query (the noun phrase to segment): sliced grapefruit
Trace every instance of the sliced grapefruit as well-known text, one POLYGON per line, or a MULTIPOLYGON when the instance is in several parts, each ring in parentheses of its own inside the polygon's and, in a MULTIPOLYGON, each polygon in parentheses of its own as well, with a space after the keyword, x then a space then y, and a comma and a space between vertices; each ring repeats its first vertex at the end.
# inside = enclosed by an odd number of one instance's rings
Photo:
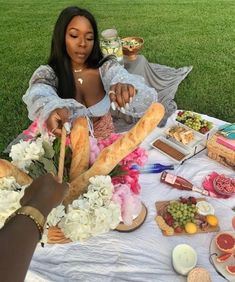
POLYGON ((235 248, 235 239, 231 234, 227 233, 221 233, 217 235, 216 238, 215 242, 218 249, 225 253, 232 253, 235 248))
POLYGON ((216 256, 216 261, 219 262, 224 262, 228 259, 234 254, 231 253, 226 253, 221 255, 217 257, 216 256))
POLYGON ((235 265, 230 265, 226 266, 226 269, 230 274, 235 275, 235 265))

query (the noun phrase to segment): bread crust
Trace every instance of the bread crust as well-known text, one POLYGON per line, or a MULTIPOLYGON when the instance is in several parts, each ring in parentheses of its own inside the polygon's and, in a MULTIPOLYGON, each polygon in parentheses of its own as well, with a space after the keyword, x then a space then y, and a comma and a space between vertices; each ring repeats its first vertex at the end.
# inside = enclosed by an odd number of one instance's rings
POLYGON ((90 148, 89 141, 89 132, 87 119, 84 117, 79 117, 74 121, 70 136, 71 142, 72 155, 72 159, 70 169, 70 181, 72 181, 78 176, 87 170, 89 166, 89 152, 90 148))
POLYGON ((8 161, 3 159, 0 159, 0 178, 4 177, 8 177, 13 176, 16 180, 17 183, 21 185, 27 185, 31 183, 32 182, 32 178, 24 172, 8 161))

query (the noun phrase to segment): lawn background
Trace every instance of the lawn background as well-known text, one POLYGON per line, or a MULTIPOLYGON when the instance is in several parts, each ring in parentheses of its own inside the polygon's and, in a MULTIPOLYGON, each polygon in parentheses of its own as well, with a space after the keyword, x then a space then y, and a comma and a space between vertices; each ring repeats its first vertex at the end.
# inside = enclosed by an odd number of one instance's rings
POLYGON ((39 65, 47 62, 50 46, 51 36, 54 25, 60 11, 67 6, 76 5, 90 10, 97 19, 99 30, 116 27, 121 37, 130 36, 142 36, 145 40, 145 45, 142 53, 149 61, 174 67, 193 65, 193 70, 181 84, 177 92, 176 99, 179 108, 204 113, 231 122, 235 122, 235 1, 217 0, 169 0, 153 1, 147 0, 137 1, 115 0, 109 1, 101 0, 91 1, 87 0, 79 1, 33 0, 10 0, 6 1, 0 0, 0 49, 1 53, 0 82, 0 103, 1 107, 0 122, 0 154, 9 142, 19 133, 29 125, 26 108, 21 99, 27 88, 28 82, 33 72, 39 65))

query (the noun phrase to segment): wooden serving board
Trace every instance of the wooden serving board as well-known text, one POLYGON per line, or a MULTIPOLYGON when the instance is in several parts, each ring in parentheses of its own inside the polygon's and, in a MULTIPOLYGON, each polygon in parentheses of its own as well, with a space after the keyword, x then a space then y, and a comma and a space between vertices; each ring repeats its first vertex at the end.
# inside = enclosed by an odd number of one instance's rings
POLYGON ((130 232, 135 230, 141 226, 144 222, 146 218, 147 214, 147 210, 146 206, 142 203, 142 208, 139 215, 134 219, 131 225, 125 225, 125 224, 121 222, 116 228, 115 230, 121 232, 130 232))
MULTIPOLYGON (((200 233, 217 232, 221 229, 220 228, 219 225, 218 225, 214 227, 208 225, 205 229, 201 229, 198 225, 197 228, 197 232, 192 234, 187 233, 184 229, 181 233, 174 232, 174 234, 172 235, 168 235, 163 232, 163 230, 161 230, 163 235, 165 236, 188 235, 192 235, 200 233)), ((170 202, 174 201, 178 201, 178 199, 174 200, 168 201, 159 201, 155 202, 156 209, 157 211, 157 215, 158 215, 162 216, 166 208, 169 204, 170 202)), ((196 198, 197 202, 202 201, 206 201, 206 199, 204 198, 196 198)))

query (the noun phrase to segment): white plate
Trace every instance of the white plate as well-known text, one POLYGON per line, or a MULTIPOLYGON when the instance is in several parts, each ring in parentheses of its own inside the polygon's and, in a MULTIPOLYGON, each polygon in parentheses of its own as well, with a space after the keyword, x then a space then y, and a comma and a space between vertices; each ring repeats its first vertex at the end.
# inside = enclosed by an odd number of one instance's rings
POLYGON ((161 136, 155 139, 155 140, 151 142, 151 146, 155 149, 157 150, 168 157, 172 160, 176 162, 177 163, 181 163, 186 159, 192 155, 192 151, 188 150, 188 149, 183 147, 183 143, 182 146, 175 143, 171 141, 165 137, 163 136, 161 136), (173 157, 166 152, 162 151, 161 149, 156 147, 154 144, 157 140, 159 140, 163 142, 174 149, 175 149, 184 155, 186 156, 182 158, 183 159, 178 160, 173 157))
MULTIPOLYGON (((216 233, 216 235, 212 240, 210 246, 210 257, 213 263, 216 270, 221 274, 229 281, 234 282, 235 280, 235 275, 233 275, 228 272, 227 271, 225 267, 228 265, 235 265, 235 258, 232 256, 224 262, 217 262, 216 259, 217 256, 222 254, 223 253, 219 250, 218 249, 215 243, 215 239, 217 235, 216 233)), ((235 233, 231 231, 223 231, 224 234, 224 232, 229 233, 235 235, 235 233)))

